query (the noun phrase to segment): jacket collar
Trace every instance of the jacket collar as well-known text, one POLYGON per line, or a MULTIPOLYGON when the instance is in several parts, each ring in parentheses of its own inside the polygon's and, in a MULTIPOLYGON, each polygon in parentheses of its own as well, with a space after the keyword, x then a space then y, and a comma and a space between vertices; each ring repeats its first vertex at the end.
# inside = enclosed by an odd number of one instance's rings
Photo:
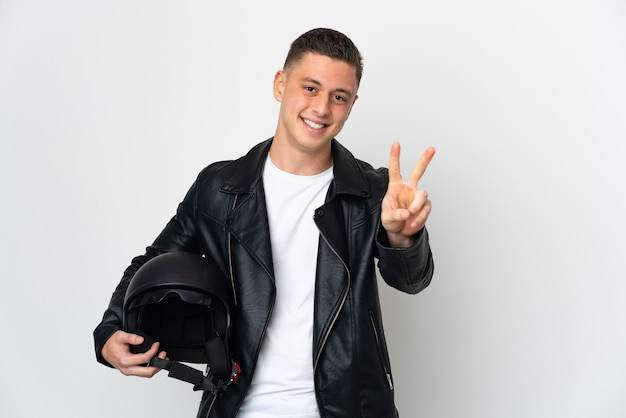
MULTIPOLYGON (((369 185, 362 171, 358 161, 348 150, 334 138, 331 143, 331 150, 333 157, 333 165, 334 187, 335 194, 349 194, 369 198, 371 194, 369 185)), ((261 178, 265 161, 271 145, 273 137, 256 145, 243 157, 235 161, 231 174, 220 187, 221 191, 229 193, 251 193, 261 178)))

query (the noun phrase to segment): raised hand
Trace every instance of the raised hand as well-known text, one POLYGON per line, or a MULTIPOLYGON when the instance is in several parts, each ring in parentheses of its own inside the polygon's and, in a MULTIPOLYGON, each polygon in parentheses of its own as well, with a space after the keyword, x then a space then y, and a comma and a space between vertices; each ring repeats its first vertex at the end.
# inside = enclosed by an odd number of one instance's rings
POLYGON ((435 149, 431 147, 427 148, 415 166, 408 181, 403 181, 400 169, 400 144, 396 141, 391 148, 389 164, 389 183, 387 192, 382 201, 381 222, 386 231, 391 247, 409 247, 414 241, 413 236, 423 228, 431 211, 431 204, 426 191, 418 189, 418 183, 435 153, 435 149))

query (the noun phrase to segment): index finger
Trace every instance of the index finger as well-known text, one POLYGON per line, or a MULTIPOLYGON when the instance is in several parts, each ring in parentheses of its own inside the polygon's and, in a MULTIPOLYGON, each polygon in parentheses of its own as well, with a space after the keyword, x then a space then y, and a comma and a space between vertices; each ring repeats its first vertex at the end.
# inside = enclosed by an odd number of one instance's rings
POLYGON ((394 142, 391 147, 389 163, 388 167, 389 181, 392 182, 401 181, 400 163, 399 159, 400 155, 400 145, 398 142, 394 142))
POLYGON ((422 155, 420 159, 415 166, 411 174, 409 182, 413 186, 417 187, 417 185, 435 154, 435 147, 428 147, 422 155))

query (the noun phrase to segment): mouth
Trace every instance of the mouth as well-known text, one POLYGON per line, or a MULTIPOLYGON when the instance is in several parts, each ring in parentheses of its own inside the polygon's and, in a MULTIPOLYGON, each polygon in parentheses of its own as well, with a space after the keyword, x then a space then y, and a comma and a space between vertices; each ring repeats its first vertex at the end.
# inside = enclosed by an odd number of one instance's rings
POLYGON ((318 130, 322 129, 328 126, 327 124, 323 124, 317 123, 311 120, 304 118, 302 118, 303 122, 308 126, 313 129, 318 130))

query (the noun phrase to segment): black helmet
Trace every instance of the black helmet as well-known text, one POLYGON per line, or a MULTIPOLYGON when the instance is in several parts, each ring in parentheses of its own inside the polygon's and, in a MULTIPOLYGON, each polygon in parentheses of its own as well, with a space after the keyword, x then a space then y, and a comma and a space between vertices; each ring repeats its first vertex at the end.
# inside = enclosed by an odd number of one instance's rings
POLYGON ((150 365, 170 370, 170 376, 195 384, 194 390, 221 390, 236 380, 240 372, 239 366, 230 359, 228 348, 234 303, 229 281, 215 266, 202 256, 188 252, 168 252, 153 258, 139 268, 129 283, 124 300, 123 325, 125 331, 144 336, 144 344, 130 347, 135 352, 146 352, 154 341, 159 341, 161 350, 167 351, 168 361, 155 357, 150 361, 150 365), (207 363, 207 376, 203 375, 199 370, 179 363, 207 363))

